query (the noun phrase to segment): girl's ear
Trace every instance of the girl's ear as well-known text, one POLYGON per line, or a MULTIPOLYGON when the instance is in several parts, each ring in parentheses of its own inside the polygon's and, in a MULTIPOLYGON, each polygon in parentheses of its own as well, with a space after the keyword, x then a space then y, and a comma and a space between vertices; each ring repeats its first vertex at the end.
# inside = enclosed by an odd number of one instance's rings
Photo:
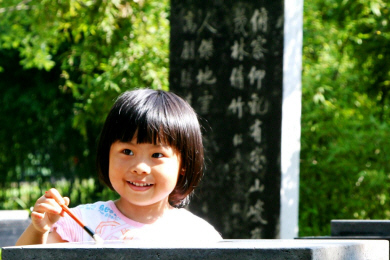
POLYGON ((183 167, 180 171, 180 175, 183 175, 184 176, 186 171, 183 167))

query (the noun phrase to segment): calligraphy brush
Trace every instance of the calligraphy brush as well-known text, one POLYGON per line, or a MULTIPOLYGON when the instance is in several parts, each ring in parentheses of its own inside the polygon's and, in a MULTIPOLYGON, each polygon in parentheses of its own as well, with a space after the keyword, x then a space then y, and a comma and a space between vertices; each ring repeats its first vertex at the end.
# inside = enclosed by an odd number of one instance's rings
POLYGON ((58 198, 54 197, 55 200, 67 214, 79 224, 94 240, 96 244, 101 244, 103 243, 103 239, 92 231, 92 229, 91 229, 82 222, 78 217, 74 215, 66 205, 61 201, 58 198))

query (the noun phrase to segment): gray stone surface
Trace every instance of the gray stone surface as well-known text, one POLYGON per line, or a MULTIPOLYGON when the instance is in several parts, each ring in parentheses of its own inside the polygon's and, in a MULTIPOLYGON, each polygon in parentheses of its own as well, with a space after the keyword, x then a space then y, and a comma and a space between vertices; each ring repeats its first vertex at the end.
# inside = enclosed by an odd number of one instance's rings
POLYGON ((299 240, 224 240, 220 242, 211 244, 201 243, 176 242, 158 242, 132 241, 126 242, 114 241, 106 242, 102 245, 96 245, 92 243, 72 243, 41 245, 18 247, 6 247, 2 249, 2 254, 3 260, 14 259, 113 259, 117 260, 122 259, 222 259, 226 260, 231 259, 294 260, 370 260, 385 260, 389 259, 389 242, 384 240, 371 241, 361 240, 309 240, 301 239, 299 240))
POLYGON ((0 221, 7 220, 25 220, 29 219, 29 212, 26 210, 0 210, 0 221))
POLYGON ((0 247, 11 246, 15 245, 16 241, 30 223, 29 215, 27 211, 21 210, 13 210, 11 211, 5 210, 0 212, 0 247))
POLYGON ((377 236, 390 237, 390 220, 331 220, 331 236, 377 236))

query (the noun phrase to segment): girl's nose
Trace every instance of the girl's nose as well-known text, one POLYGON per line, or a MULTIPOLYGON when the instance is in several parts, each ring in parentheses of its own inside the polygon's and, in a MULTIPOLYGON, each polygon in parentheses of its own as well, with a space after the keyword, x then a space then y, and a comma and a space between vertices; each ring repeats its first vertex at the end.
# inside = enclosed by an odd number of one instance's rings
POLYGON ((135 164, 133 169, 132 171, 133 173, 138 174, 150 174, 151 168, 148 164, 142 161, 140 163, 139 161, 136 165, 135 164))

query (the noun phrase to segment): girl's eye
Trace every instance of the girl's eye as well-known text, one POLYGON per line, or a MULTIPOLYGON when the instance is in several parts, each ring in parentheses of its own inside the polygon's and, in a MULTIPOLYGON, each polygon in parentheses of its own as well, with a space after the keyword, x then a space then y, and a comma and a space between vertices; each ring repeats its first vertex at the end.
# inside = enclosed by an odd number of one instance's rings
POLYGON ((128 149, 124 149, 122 152, 127 155, 133 155, 133 154, 132 150, 128 149))
POLYGON ((163 157, 163 154, 161 153, 155 153, 151 156, 154 158, 159 158, 163 157))

